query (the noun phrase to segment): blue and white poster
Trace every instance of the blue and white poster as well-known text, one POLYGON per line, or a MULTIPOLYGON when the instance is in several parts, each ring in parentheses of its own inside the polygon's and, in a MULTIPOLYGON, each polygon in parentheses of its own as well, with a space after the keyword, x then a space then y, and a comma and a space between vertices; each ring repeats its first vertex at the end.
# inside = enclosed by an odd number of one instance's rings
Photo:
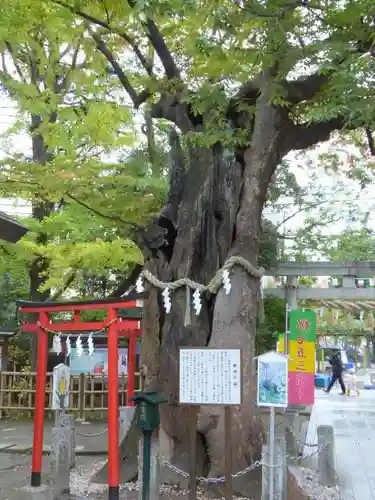
MULTIPOLYGON (((87 374, 106 375, 108 374, 108 348, 96 348, 94 352, 91 356, 85 350, 82 356, 78 357, 75 348, 72 347, 69 362, 71 375, 83 373, 87 374)), ((119 375, 128 372, 128 348, 119 348, 118 351, 119 355, 118 360, 118 365, 119 375)))
POLYGON ((278 353, 271 352, 258 357, 258 376, 257 399, 258 406, 277 407, 286 407, 288 404, 288 357, 282 355, 278 353))

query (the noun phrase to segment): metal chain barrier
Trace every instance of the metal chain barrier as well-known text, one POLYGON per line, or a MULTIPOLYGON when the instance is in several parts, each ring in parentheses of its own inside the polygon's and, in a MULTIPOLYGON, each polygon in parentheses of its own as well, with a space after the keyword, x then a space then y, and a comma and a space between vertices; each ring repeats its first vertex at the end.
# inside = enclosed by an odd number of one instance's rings
MULTIPOLYGON (((108 428, 107 426, 104 430, 93 433, 82 433, 76 430, 76 435, 80 436, 81 437, 98 437, 103 435, 107 433, 108 432, 108 428)), ((123 423, 124 422, 124 418, 119 418, 119 423, 123 423)))
MULTIPOLYGON (((164 465, 178 474, 188 479, 190 474, 182 470, 172 464, 167 460, 162 457, 159 457, 159 462, 164 465)), ((210 478, 206 477, 196 477, 198 482, 207 484, 212 483, 224 483, 226 479, 223 477, 214 477, 210 478)), ((244 469, 232 475, 233 479, 243 475, 249 472, 262 465, 262 462, 257 461, 252 464, 244 469)))
POLYGON ((292 426, 289 426, 288 429, 293 436, 299 444, 300 444, 307 447, 311 447, 313 448, 318 446, 318 444, 316 443, 312 443, 304 442, 298 435, 294 433, 292 426))
POLYGON ((93 433, 81 433, 76 430, 76 435, 80 436, 81 437, 98 437, 103 435, 107 433, 108 429, 107 426, 103 431, 101 431, 93 433))
MULTIPOLYGON (((231 475, 233 479, 244 475, 261 466, 278 468, 281 465, 277 464, 273 466, 262 461, 256 461, 244 469, 239 471, 236 473, 231 475)), ((189 479, 189 473, 185 472, 174 465, 167 460, 160 456, 159 457, 159 462, 173 471, 177 474, 182 476, 189 479)), ((309 455, 292 457, 286 456, 287 459, 296 460, 302 461, 310 458, 319 453, 324 449, 331 443, 327 442, 322 445, 316 449, 313 453, 309 455)), ((211 478, 205 477, 196 477, 198 482, 207 484, 212 483, 216 484, 225 482, 225 477, 215 477, 211 478)))
POLYGON ((323 443, 319 448, 316 444, 317 449, 312 452, 311 454, 302 456, 290 457, 286 457, 289 458, 292 460, 296 460, 303 461, 309 459, 314 456, 317 455, 327 447, 330 443, 331 442, 325 442, 327 443, 323 443))

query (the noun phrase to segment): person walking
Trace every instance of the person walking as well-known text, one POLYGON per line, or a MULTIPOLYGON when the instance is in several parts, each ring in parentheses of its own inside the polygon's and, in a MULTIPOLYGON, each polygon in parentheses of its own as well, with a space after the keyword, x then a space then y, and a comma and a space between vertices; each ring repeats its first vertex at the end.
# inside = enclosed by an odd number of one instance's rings
POLYGON ((346 390, 343 378, 343 369, 344 369, 341 357, 340 352, 336 352, 338 353, 333 354, 329 360, 332 367, 332 376, 331 380, 327 389, 324 389, 324 392, 329 393, 336 381, 338 381, 341 387, 342 392, 339 394, 346 395, 346 390))

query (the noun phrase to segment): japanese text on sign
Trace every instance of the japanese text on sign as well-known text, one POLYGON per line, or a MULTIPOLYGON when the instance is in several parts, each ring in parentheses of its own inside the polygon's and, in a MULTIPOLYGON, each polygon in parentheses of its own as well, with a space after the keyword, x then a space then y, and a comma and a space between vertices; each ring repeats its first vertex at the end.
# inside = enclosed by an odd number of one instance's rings
POLYGON ((289 365, 289 404, 305 405, 314 403, 314 375, 315 371, 316 315, 315 311, 307 310, 293 310, 290 314, 289 352, 290 356, 289 365))
POLYGON ((237 405, 241 404, 241 353, 240 349, 196 349, 180 348, 179 371, 179 400, 180 404, 199 404, 222 405, 237 405))

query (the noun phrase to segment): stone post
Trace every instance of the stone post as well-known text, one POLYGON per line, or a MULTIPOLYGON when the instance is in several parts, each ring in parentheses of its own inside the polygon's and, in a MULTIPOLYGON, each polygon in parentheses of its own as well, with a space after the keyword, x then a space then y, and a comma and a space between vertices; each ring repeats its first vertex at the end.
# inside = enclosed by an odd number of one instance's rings
POLYGON ((70 468, 69 445, 71 437, 71 430, 67 427, 54 427, 51 431, 51 471, 53 476, 54 492, 56 498, 60 498, 61 495, 65 494, 69 494, 70 490, 69 484, 70 480, 70 468))
POLYGON ((126 436, 127 433, 131 425, 134 414, 135 408, 136 407, 130 406, 119 407, 119 416, 120 420, 119 425, 119 441, 120 445, 121 443, 126 436))
POLYGON ((304 451, 305 444, 307 437, 309 425, 309 422, 304 421, 302 424, 300 432, 300 439, 298 443, 297 444, 298 453, 301 457, 303 455, 304 451))
POLYGON ((334 454, 334 431, 333 426, 327 425, 321 425, 317 427, 318 445, 319 452, 318 453, 319 482, 321 486, 334 487, 336 484, 335 463, 334 454))
POLYGON ((71 469, 75 468, 76 462, 76 436, 75 421, 75 417, 73 416, 69 416, 71 421, 70 422, 69 429, 70 433, 69 448, 69 455, 70 469, 71 469))
POLYGON ((70 467, 71 469, 75 467, 76 457, 76 438, 75 421, 75 417, 71 415, 68 415, 64 413, 60 413, 58 419, 56 423, 56 428, 67 428, 69 431, 69 440, 68 444, 69 454, 70 467))
MULTIPOLYGON (((151 445, 151 457, 150 464, 151 462, 150 481, 150 500, 159 500, 160 478, 159 448, 159 440, 156 438, 152 438, 151 445)), ((138 453, 139 457, 138 462, 138 472, 139 492, 138 499, 142 500, 143 480, 143 436, 139 441, 139 449, 138 453)))
POLYGON ((287 463, 290 465, 296 465, 298 461, 296 457, 298 456, 298 444, 297 440, 294 435, 295 429, 295 423, 297 419, 297 414, 286 411, 284 415, 285 437, 286 443, 286 447, 287 463))

